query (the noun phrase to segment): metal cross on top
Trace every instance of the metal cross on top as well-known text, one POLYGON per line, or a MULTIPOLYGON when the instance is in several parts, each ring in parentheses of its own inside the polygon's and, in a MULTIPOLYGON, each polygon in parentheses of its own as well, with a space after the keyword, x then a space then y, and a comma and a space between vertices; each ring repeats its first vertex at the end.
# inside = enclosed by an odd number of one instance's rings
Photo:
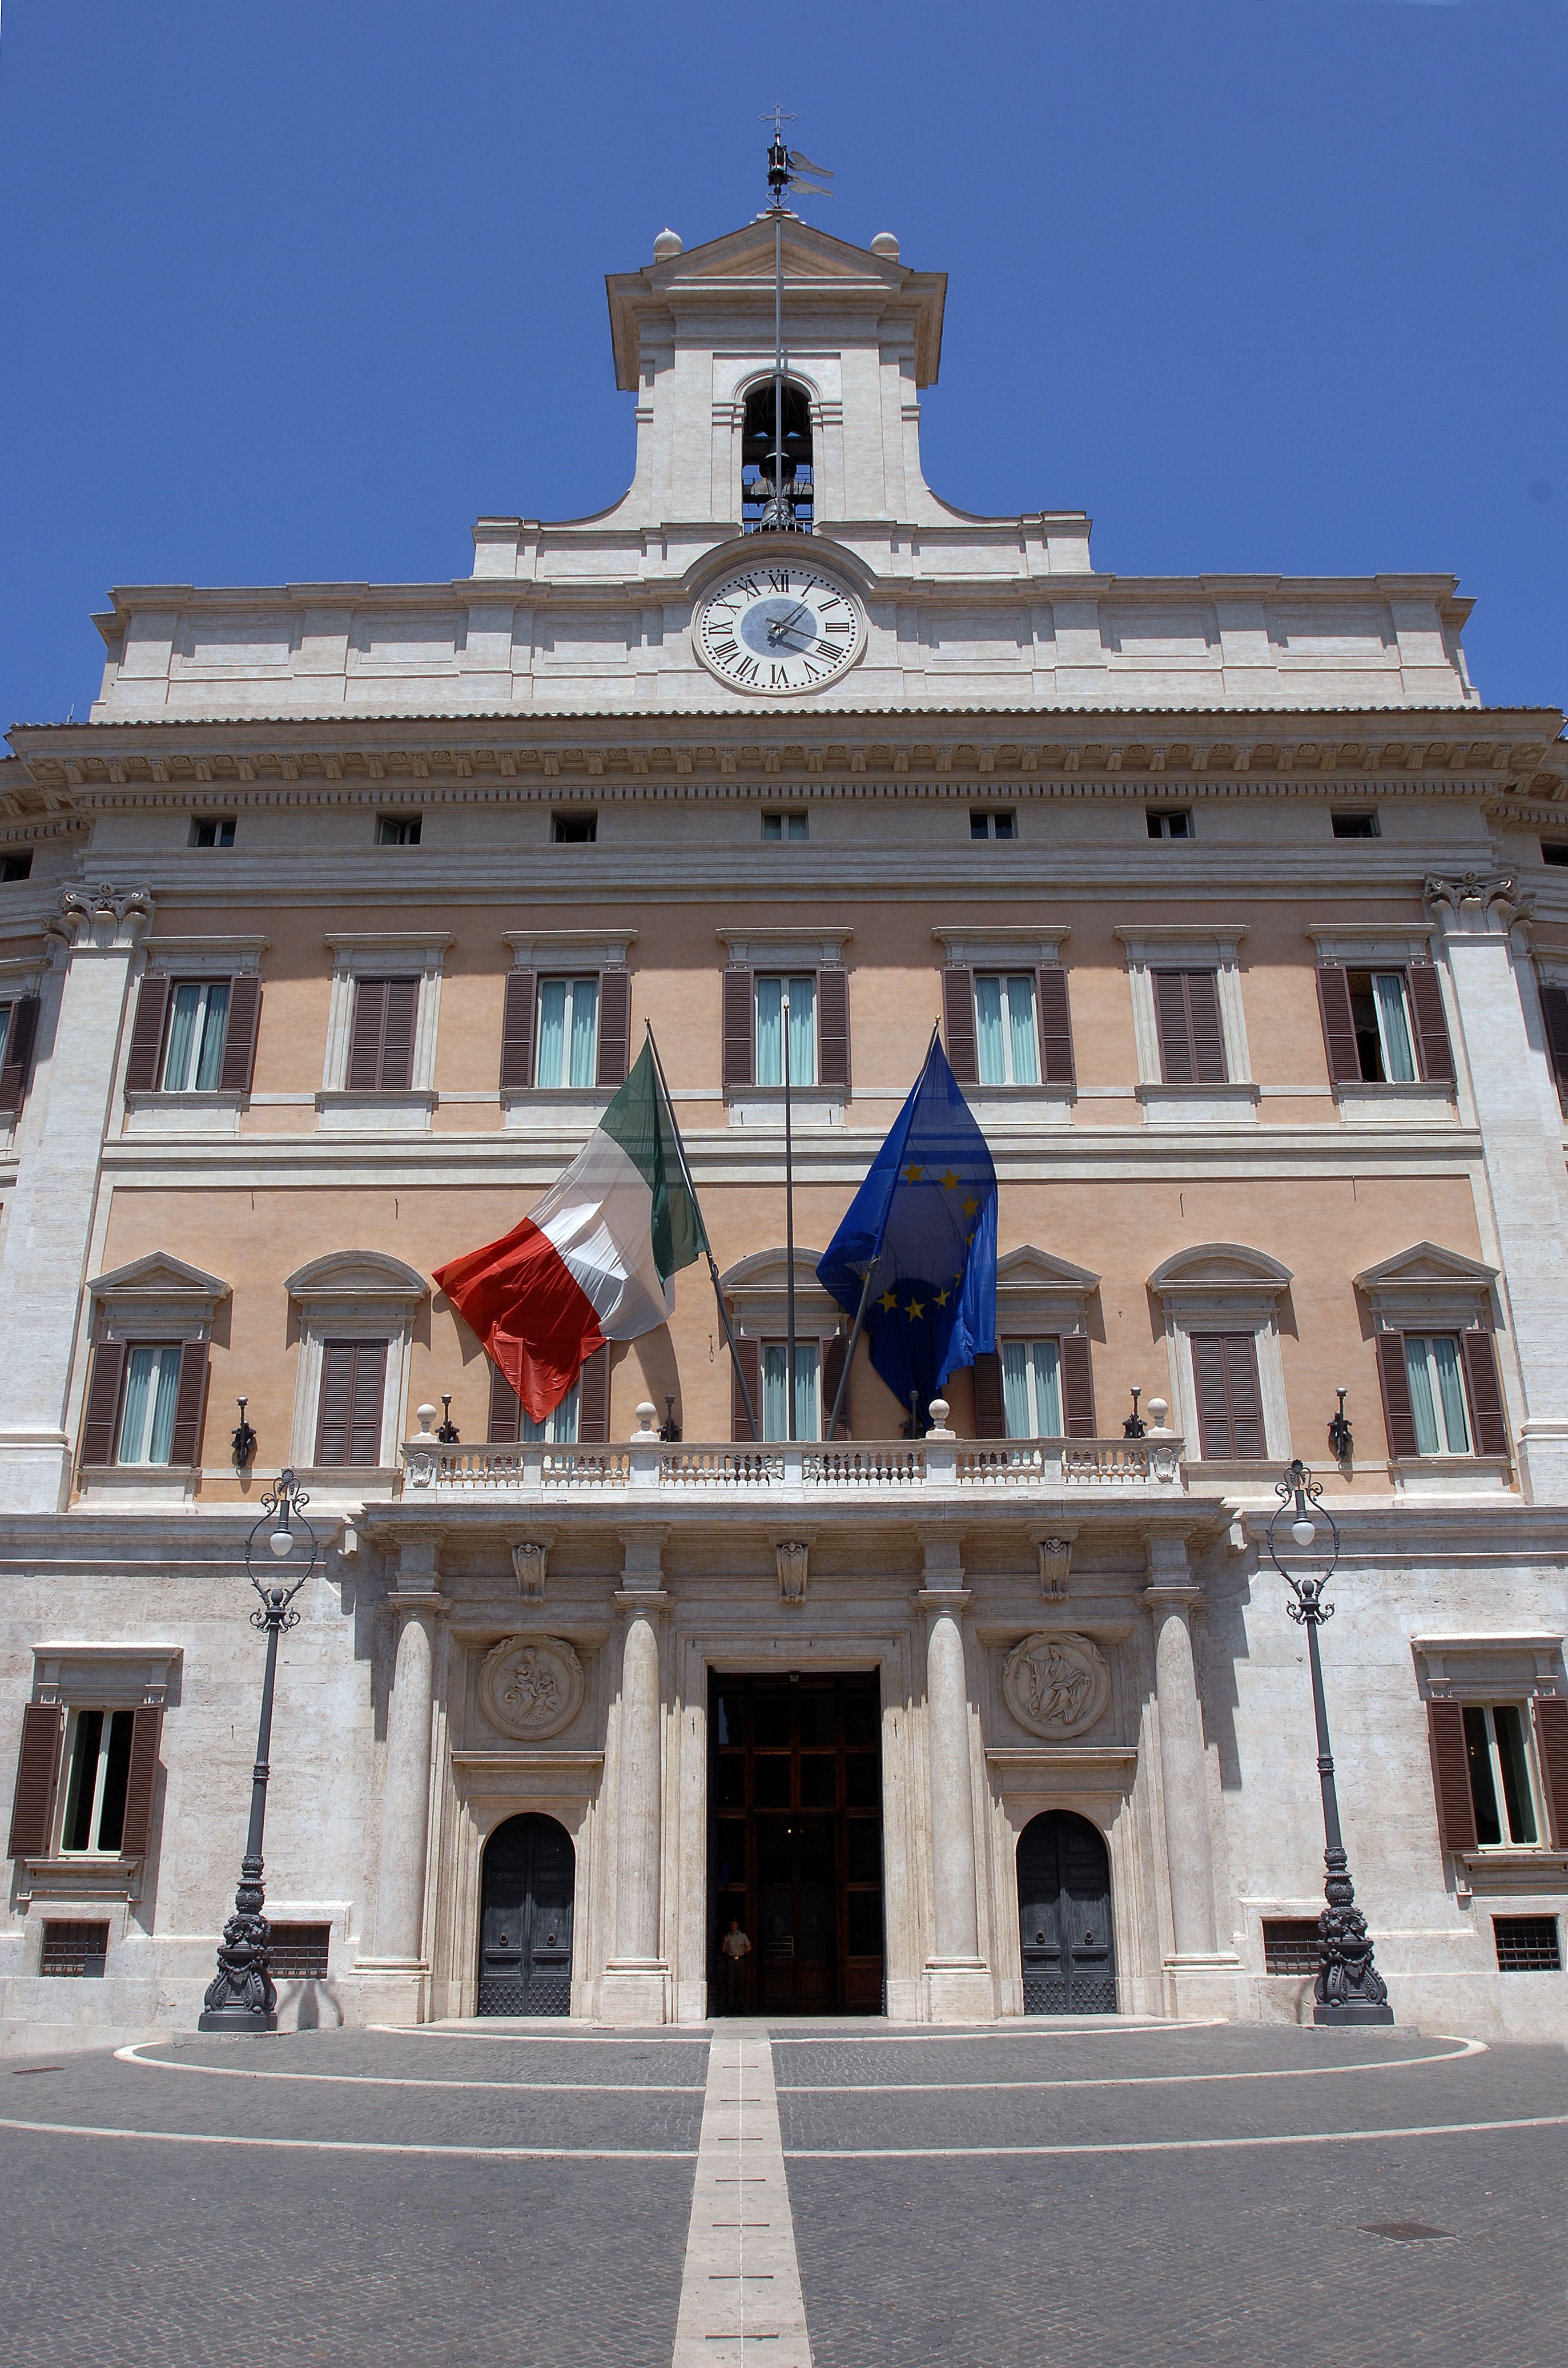
POLYGON ((783 263, 782 224, 787 195, 831 198, 834 193, 821 184, 835 177, 830 169, 816 165, 798 149, 791 151, 784 140, 783 124, 796 119, 778 105, 758 120, 773 124, 773 136, 767 154, 767 175, 775 232, 775 294, 774 444, 771 484, 759 523, 761 529, 792 530, 795 527, 794 506, 785 483, 784 426, 783 263))

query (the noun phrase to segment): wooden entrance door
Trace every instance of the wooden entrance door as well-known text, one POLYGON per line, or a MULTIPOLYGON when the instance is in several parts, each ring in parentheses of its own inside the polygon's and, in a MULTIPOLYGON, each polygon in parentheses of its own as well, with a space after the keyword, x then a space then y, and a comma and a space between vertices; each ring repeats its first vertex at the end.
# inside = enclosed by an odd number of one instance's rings
POLYGON ((549 1816, 530 1813, 511 1818, 491 1834, 483 1857, 480 1956, 477 2012, 481 2015, 565 2015, 569 2014, 575 1850, 563 1827, 549 1816))
POLYGON ((1115 2012, 1117 2005, 1111 1920, 1108 1852, 1102 1834, 1085 1819, 1068 1811, 1051 1811, 1032 1818, 1020 1838, 1017 1852, 1025 2014, 1115 2012))

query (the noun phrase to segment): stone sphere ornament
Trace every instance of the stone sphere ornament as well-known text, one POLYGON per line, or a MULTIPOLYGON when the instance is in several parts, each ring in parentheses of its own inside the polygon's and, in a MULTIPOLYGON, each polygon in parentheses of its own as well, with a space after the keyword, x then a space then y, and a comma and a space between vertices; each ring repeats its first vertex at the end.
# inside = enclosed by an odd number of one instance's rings
POLYGON ((1087 1730, 1103 1715, 1110 1698, 1110 1668, 1092 1639, 1070 1632, 1036 1632, 1016 1645, 1005 1659, 1002 1691, 1009 1711, 1023 1728, 1045 1739, 1062 1740, 1087 1730))
POLYGON ((549 1738, 568 1725, 582 1706, 586 1684, 582 1665, 573 1646, 567 1641, 540 1634, 506 1637, 488 1653, 480 1673, 478 1692, 486 1719, 500 1732, 522 1742, 549 1738))

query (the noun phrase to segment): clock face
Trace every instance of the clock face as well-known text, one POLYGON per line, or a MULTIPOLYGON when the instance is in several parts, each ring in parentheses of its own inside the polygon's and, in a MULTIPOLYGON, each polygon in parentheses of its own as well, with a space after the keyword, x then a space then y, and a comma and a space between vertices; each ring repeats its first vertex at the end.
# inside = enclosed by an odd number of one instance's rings
POLYGON ((693 626, 697 651, 710 671, 732 687, 763 696, 786 696, 815 691, 840 678, 861 654, 866 637, 866 615, 855 595, 833 576, 804 564, 775 563, 732 575, 701 600, 693 626))

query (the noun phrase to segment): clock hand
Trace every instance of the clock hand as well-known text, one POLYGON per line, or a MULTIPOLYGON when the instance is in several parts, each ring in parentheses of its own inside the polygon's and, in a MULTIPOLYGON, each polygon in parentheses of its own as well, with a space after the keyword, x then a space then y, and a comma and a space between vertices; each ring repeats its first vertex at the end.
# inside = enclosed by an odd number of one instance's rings
POLYGON ((797 628, 799 619, 809 613, 805 604, 801 603, 786 618, 774 620, 768 628, 767 638, 770 643, 777 643, 785 633, 797 628))

